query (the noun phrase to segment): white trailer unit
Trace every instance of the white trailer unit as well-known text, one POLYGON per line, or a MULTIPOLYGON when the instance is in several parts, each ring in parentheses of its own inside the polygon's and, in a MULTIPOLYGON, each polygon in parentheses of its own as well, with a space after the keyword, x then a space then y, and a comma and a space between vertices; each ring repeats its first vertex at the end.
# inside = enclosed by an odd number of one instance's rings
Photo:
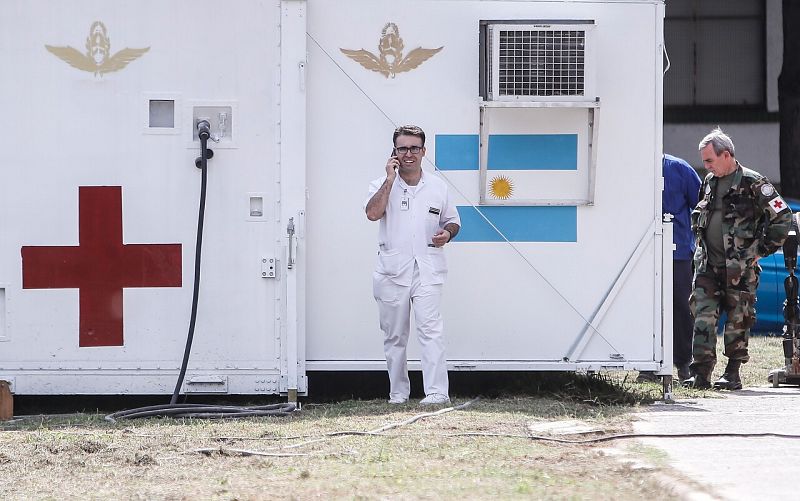
MULTIPOLYGON (((200 172, 195 166, 198 120, 210 121, 215 155, 208 163, 208 186, 196 331, 184 392, 249 394, 307 393, 306 371, 383 370, 385 365, 370 279, 375 262, 377 225, 366 220, 362 206, 369 181, 382 175, 394 126, 413 122, 428 131, 425 169, 444 177, 455 196, 463 224, 459 237, 445 248, 450 270, 443 306, 450 370, 592 371, 609 368, 671 371, 671 229, 661 221, 661 98, 663 1, 443 1, 305 0, 136 2, 11 0, 0 6, 0 97, 4 118, 0 189, 0 380, 9 380, 16 394, 170 394, 180 366, 192 304, 200 172)), ((419 354, 410 342, 411 368, 419 354)))

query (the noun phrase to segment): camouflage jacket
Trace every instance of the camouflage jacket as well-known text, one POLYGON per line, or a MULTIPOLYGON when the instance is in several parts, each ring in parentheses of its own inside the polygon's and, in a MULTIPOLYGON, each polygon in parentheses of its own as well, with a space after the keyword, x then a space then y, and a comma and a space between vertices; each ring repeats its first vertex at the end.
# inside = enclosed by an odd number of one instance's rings
MULTIPOLYGON (((760 271, 756 258, 770 255, 780 248, 786 238, 791 225, 792 215, 790 208, 777 192, 768 179, 756 172, 741 165, 738 161, 731 189, 724 196, 724 213, 722 217, 723 242, 725 253, 728 285, 737 285, 747 268, 755 268, 760 271)), ((713 206, 713 198, 716 192, 717 179, 712 174, 708 174, 701 185, 698 204, 692 213, 692 229, 696 238, 697 245, 694 256, 696 270, 702 272, 707 269, 707 253, 705 241, 705 232, 713 206)))

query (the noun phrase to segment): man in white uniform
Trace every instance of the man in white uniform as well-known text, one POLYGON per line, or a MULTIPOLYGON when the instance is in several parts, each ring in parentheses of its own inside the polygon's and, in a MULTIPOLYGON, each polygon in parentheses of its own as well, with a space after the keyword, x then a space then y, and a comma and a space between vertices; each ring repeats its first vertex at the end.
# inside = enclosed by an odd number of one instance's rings
POLYGON ((460 228, 460 217, 449 195, 447 186, 441 178, 423 171, 421 165, 425 152, 425 133, 418 127, 409 125, 397 128, 393 134, 394 150, 385 167, 386 175, 371 182, 365 210, 368 220, 380 222, 377 265, 373 278, 373 292, 379 308, 380 327, 384 333, 384 347, 390 382, 389 403, 400 404, 407 402, 410 394, 406 350, 410 327, 410 315, 413 308, 418 338, 422 353, 421 358, 425 396, 420 405, 449 403, 449 388, 443 337, 443 322, 439 310, 442 288, 448 271, 442 247, 456 236, 460 228))

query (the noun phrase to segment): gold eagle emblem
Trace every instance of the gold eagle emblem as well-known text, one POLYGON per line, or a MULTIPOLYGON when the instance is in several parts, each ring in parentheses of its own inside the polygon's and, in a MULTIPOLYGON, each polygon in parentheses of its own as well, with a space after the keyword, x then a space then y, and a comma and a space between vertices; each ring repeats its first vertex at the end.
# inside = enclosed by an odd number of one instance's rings
POLYGON ((110 41, 106 27, 102 22, 96 21, 91 25, 85 45, 86 49, 85 54, 70 46, 62 47, 44 45, 47 50, 73 67, 83 71, 92 72, 96 76, 120 70, 149 50, 149 47, 140 49, 125 48, 112 55, 110 41))
POLYGON ((395 74, 409 71, 418 67, 424 62, 443 49, 443 47, 432 49, 418 47, 410 51, 407 55, 403 56, 404 43, 396 24, 390 22, 384 26, 378 43, 379 55, 374 54, 364 49, 354 50, 340 48, 341 52, 361 65, 368 70, 379 72, 387 78, 395 78, 395 74))

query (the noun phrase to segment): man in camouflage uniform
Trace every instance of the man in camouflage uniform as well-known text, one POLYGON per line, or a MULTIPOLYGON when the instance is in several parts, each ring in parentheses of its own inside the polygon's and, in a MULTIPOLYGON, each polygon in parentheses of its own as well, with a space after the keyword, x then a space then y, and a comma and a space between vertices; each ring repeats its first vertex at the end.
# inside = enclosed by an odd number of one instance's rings
POLYGON ((724 374, 713 384, 716 389, 738 390, 742 388, 739 372, 740 365, 748 361, 748 333, 755 320, 755 296, 761 269, 757 260, 773 253, 780 248, 788 233, 791 223, 791 211, 770 182, 762 175, 741 165, 734 157, 734 146, 730 138, 717 127, 698 144, 704 166, 709 170, 700 188, 700 200, 692 214, 692 229, 698 242, 694 256, 695 272, 690 305, 695 317, 693 338, 693 362, 690 367, 692 376, 684 382, 684 386, 705 389, 711 388, 712 371, 716 362, 716 331, 721 309, 728 313, 724 331, 724 355, 729 358, 724 374))

